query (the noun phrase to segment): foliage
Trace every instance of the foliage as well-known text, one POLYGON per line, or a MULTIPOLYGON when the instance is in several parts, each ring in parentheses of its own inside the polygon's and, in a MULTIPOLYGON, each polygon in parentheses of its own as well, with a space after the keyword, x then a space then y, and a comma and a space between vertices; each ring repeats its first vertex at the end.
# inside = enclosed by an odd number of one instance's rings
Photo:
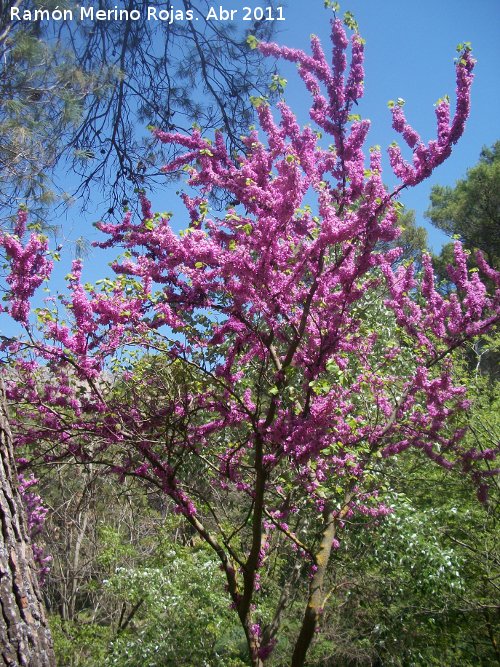
POLYGON ((52 615, 50 619, 50 624, 57 664, 61 667, 97 667, 103 664, 110 639, 110 628, 96 624, 89 624, 78 621, 64 621, 58 616, 52 615))
POLYGON ((0 65, 0 206, 3 219, 19 206, 19 201, 29 202, 31 214, 41 219, 56 196, 50 175, 71 136, 82 121, 85 98, 92 89, 96 95, 105 83, 83 72, 59 44, 50 44, 39 39, 32 31, 26 30, 18 34, 6 36, 4 44, 0 43, 2 58, 0 65))
MULTIPOLYGON (((486 333, 498 319, 500 277, 478 253, 475 261, 492 289, 490 294, 476 271, 469 273, 466 253, 457 242, 449 277, 455 288, 443 295, 437 288, 430 257, 424 254, 417 266, 401 260, 401 249, 383 246, 398 237, 398 210, 394 202, 401 189, 418 184, 449 156, 465 125, 474 62, 467 46, 456 63, 457 103, 453 119, 446 98, 436 106, 437 138, 425 145, 407 122, 401 104, 392 106, 393 126, 414 153, 411 165, 395 143, 389 147, 390 164, 401 185, 389 193, 382 182, 380 150, 371 149, 368 169, 362 149, 370 123, 351 116, 352 106, 363 94, 363 41, 356 31, 352 36, 350 66, 347 61, 349 41, 340 19, 332 20, 333 68, 329 66, 317 37, 311 38, 312 55, 273 44, 259 44, 261 53, 294 61, 313 99, 310 115, 320 131, 300 127, 288 105, 279 103, 279 124, 266 102, 257 107, 264 142, 255 130, 242 139, 245 153, 230 154, 220 131, 211 142, 196 129, 189 135, 155 130, 157 139, 180 150, 164 171, 186 170, 189 190, 183 197, 191 224, 178 236, 172 231, 169 214, 153 214, 147 198, 141 194, 142 216, 137 222, 129 212, 119 224, 97 224, 108 237, 100 247, 124 247, 123 257, 112 265, 118 277, 95 286, 81 283, 82 262, 74 262, 66 295, 38 312, 42 336, 30 325, 29 300, 50 269, 46 242, 35 233, 24 243, 25 217, 20 214, 15 234, 0 237, 10 262, 6 310, 28 330, 24 341, 5 341, 4 349, 14 360, 8 396, 16 405, 16 445, 30 449, 30 458, 54 462, 67 458, 104 467, 121 481, 135 477, 164 494, 202 542, 212 549, 225 577, 229 598, 244 632, 252 666, 272 662, 288 602, 297 592, 285 584, 286 573, 304 583, 297 601, 304 611, 287 646, 287 665, 303 666, 328 602, 328 563, 347 537, 351 522, 376 521, 392 511, 383 500, 385 478, 401 455, 417 450, 430 462, 471 475, 484 501, 498 447, 466 446, 457 416, 469 406, 465 388, 453 370, 453 355, 469 340, 486 333), (221 189, 234 201, 221 216, 210 210, 209 195, 221 189), (320 133, 329 135, 333 143, 323 148, 320 133)), ((437 543, 424 546, 419 545, 422 579, 435 567, 434 585, 447 552, 437 543)), ((402 529, 407 534, 413 525, 407 516, 402 529)))
POLYGON ((112 643, 111 654, 104 664, 135 667, 138 663, 151 667, 182 664, 191 667, 214 665, 241 667, 247 663, 247 648, 244 634, 228 604, 227 597, 224 592, 224 577, 213 555, 208 554, 205 549, 197 550, 170 544, 164 551, 156 567, 143 567, 132 570, 118 569, 107 585, 113 594, 133 605, 142 604, 134 620, 135 629, 133 633, 122 632, 112 643))
MULTIPOLYGON (((94 580, 95 608, 83 606, 72 620, 65 620, 53 615, 51 622, 58 664, 66 666, 117 665, 123 666, 143 664, 150 667, 182 664, 187 666, 210 665, 241 667, 246 664, 247 649, 244 635, 229 607, 223 584, 223 575, 213 558, 206 550, 173 543, 170 531, 165 530, 168 522, 162 527, 158 527, 154 552, 140 562, 137 551, 130 561, 131 548, 111 526, 103 526, 106 536, 102 535, 97 564, 102 567, 94 570, 94 577, 105 574, 106 564, 113 564, 106 578, 94 580), (96 614, 97 606, 102 609, 96 614)), ((143 550, 147 541, 147 533, 143 533, 142 543, 136 546, 143 550)))
MULTIPOLYGON (((491 265, 498 268, 499 254, 498 232, 500 221, 498 217, 498 193, 500 186, 500 174, 499 159, 500 141, 490 149, 483 149, 479 163, 468 171, 465 178, 457 182, 455 188, 434 187, 431 196, 431 205, 427 213, 433 224, 455 237, 461 238, 465 246, 471 252, 478 248, 485 254, 491 265)), ((484 337, 469 348, 468 360, 472 368, 480 369, 494 380, 498 380, 500 357, 498 347, 498 338, 484 337)), ((447 267, 453 260, 453 243, 443 245, 439 256, 434 257, 436 273, 439 277, 442 290, 449 289, 447 267)), ((472 270, 477 269, 472 254, 471 258, 472 270)))
MULTIPOLYGON (((436 470, 417 457, 394 463, 389 484, 400 491, 387 491, 386 500, 393 512, 380 522, 368 519, 349 522, 341 544, 334 554, 327 584, 331 594, 324 611, 323 630, 307 661, 311 667, 333 664, 371 665, 380 660, 388 665, 462 664, 466 666, 495 663, 495 649, 489 634, 495 635, 496 575, 498 568, 495 493, 488 508, 476 503, 469 486, 459 478, 436 470)), ((94 508, 97 523, 102 525, 96 556, 105 569, 95 564, 89 582, 79 584, 94 591, 92 599, 81 597, 78 613, 73 621, 51 618, 58 664, 66 666, 141 663, 149 656, 153 664, 160 646, 164 665, 174 645, 178 647, 176 655, 199 655, 195 652, 210 638, 209 645, 192 664, 224 665, 221 650, 233 645, 233 656, 242 650, 237 638, 242 640, 222 587, 222 575, 208 553, 200 542, 181 532, 182 518, 171 514, 154 519, 137 492, 121 493, 112 500, 113 486, 110 481, 98 491, 101 506, 94 508), (123 515, 126 507, 135 515, 141 541, 121 530, 121 534, 103 522, 123 515), (124 631, 116 631, 130 617, 124 631), (130 559, 132 540, 134 554, 130 559)), ((287 616, 269 663, 274 667, 288 666, 289 650, 300 621, 300 610, 308 578, 294 581, 295 596, 288 601, 287 616)), ((277 585, 286 585, 292 576, 284 553, 274 564, 277 585)), ((485 405, 472 413, 475 424, 493 422, 498 413, 485 405)), ((96 540, 90 525, 83 558, 92 558, 89 548, 96 540)), ((54 612, 57 605, 53 593, 55 573, 47 592, 54 612)), ((67 484, 78 469, 67 465, 63 475, 67 484)), ((51 552, 56 549, 54 528, 47 532, 51 552)), ((280 593, 275 589, 267 603, 271 609, 280 593)), ((60 557, 73 560, 69 546, 60 557)), ((490 438, 495 439, 494 427, 490 426, 490 438)), ((189 666, 189 657, 181 663, 189 666)), ((235 657, 228 664, 238 664, 235 657)))
POLYGON ((499 193, 500 179, 500 142, 496 142, 491 148, 484 148, 481 152, 480 159, 477 165, 468 170, 465 177, 457 181, 455 187, 435 185, 431 191, 431 204, 426 213, 432 224, 451 236, 458 236, 469 249, 481 249, 491 266, 498 268, 500 257, 500 197, 499 193))
POLYGON ((401 236, 394 242, 397 246, 403 249, 403 253, 401 259, 419 262, 422 255, 428 252, 427 241, 427 231, 423 227, 416 225, 415 216, 415 212, 411 210, 403 210, 399 218, 399 223, 401 227, 401 236))
MULTIPOLYGON (((496 504, 496 492, 487 509, 475 501, 469 484, 429 466, 421 457, 395 461, 385 482, 384 499, 393 510, 382 522, 359 518, 348 523, 340 546, 334 553, 327 588, 333 591, 324 610, 323 631, 309 657, 310 667, 328 664, 403 664, 494 664, 496 653, 490 637, 495 635, 496 575, 498 571, 496 504)), ((92 473, 83 487, 78 482, 82 467, 66 466, 61 470, 59 491, 53 469, 48 471, 44 493, 51 501, 52 515, 46 534, 56 564, 45 593, 53 610, 59 607, 63 584, 56 573, 65 570, 69 584, 74 555, 71 538, 59 547, 57 535, 71 535, 73 521, 82 522, 86 484, 91 483, 92 504, 81 558, 93 568, 78 571, 80 591, 75 620, 51 620, 59 665, 97 665, 125 661, 125 647, 135 665, 154 653, 159 638, 166 638, 162 649, 164 657, 172 644, 187 652, 206 642, 207 628, 213 633, 215 652, 202 654, 208 665, 222 664, 217 648, 230 646, 225 628, 232 627, 231 636, 239 637, 222 589, 221 572, 204 570, 201 563, 211 561, 199 542, 181 531, 181 518, 167 514, 164 520, 148 509, 161 502, 161 497, 151 498, 145 506, 143 496, 127 484, 115 490, 111 480, 92 473), (220 601, 211 609, 210 623, 205 624, 204 605, 207 595, 220 601), (204 572, 204 585, 212 581, 208 591, 189 584, 198 580, 198 567, 204 572), (176 602, 176 614, 166 613, 161 600, 176 602), (199 611, 201 615, 182 624, 177 617, 199 611), (132 615, 124 633, 116 630, 132 615), (143 582, 147 576, 149 586, 135 586, 133 582, 143 582), (162 587, 165 573, 169 574, 167 585, 162 587), (140 533, 129 532, 134 523, 140 533), (182 592, 184 605, 177 603, 182 592), (140 596, 146 590, 146 604, 140 596)), ((468 443, 488 447, 498 441, 498 391, 485 376, 464 376, 475 408, 460 419, 469 425, 468 443)), ((286 667, 290 649, 300 621, 300 610, 306 591, 307 577, 293 581, 295 595, 288 600, 286 616, 269 665, 286 667)), ((277 589, 268 592, 266 604, 271 609, 279 597, 279 588, 294 578, 285 552, 272 562, 277 589)), ((136 363, 136 373, 168 372, 168 366, 157 357, 136 363)), ((372 323, 382 320, 380 313, 369 312, 372 323)))

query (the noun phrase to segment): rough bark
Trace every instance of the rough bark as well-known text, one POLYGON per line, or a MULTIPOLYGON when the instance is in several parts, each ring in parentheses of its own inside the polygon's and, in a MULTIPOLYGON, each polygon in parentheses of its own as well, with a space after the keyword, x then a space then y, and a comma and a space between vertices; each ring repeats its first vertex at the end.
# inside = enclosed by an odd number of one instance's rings
POLYGON ((27 523, 21 497, 18 488, 18 482, 14 459, 12 440, 6 408, 5 394, 3 382, 0 377, 0 665, 12 667, 55 667, 55 661, 50 634, 42 601, 32 549, 28 536, 27 523))

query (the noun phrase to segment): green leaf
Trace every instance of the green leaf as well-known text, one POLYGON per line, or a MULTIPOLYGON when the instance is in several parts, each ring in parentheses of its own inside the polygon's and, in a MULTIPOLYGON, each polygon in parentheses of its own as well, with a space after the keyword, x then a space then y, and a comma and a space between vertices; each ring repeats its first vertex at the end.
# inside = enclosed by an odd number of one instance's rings
POLYGON ((259 40, 253 35, 248 35, 246 42, 249 47, 249 48, 253 50, 258 48, 259 44, 259 40))
POLYGON ((357 22, 354 17, 353 13, 349 11, 347 11, 344 16, 344 23, 346 27, 355 32, 358 32, 359 27, 357 22))
POLYGON ((253 107, 257 109, 261 106, 265 104, 269 104, 266 98, 262 96, 250 96, 249 100, 253 107))

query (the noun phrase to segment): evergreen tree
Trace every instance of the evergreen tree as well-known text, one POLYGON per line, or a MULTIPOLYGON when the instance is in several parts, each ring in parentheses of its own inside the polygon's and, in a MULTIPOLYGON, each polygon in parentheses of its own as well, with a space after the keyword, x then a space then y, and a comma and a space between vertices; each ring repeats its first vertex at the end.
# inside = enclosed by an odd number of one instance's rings
MULTIPOLYGON (((455 187, 435 185, 431 191, 431 203, 426 213, 432 224, 450 236, 457 236, 469 250, 481 249, 491 265, 498 267, 500 260, 500 140, 490 148, 484 148, 481 152, 478 164, 468 170, 465 177, 457 181, 455 187)), ((445 247, 443 257, 449 253, 445 247)))
MULTIPOLYGON (((4 137, 0 152, 0 203, 11 207, 18 198, 47 204, 54 189, 50 181, 56 163, 78 176, 76 192, 86 203, 91 192, 94 206, 100 191, 109 213, 120 213, 124 204, 133 199, 133 190, 158 181, 161 166, 167 157, 164 147, 152 138, 146 127, 151 124, 165 130, 188 130, 194 122, 205 130, 223 128, 230 149, 242 147, 240 137, 255 114, 249 98, 253 89, 266 92, 273 66, 247 45, 248 26, 258 38, 268 38, 277 22, 268 20, 241 24, 206 20, 210 4, 207 0, 186 1, 177 10, 168 2, 154 3, 155 17, 161 12, 165 20, 156 20, 149 15, 151 4, 144 0, 125 3, 119 20, 81 20, 79 5, 71 1, 65 9, 72 12, 73 20, 56 20, 62 10, 54 0, 43 4, 50 20, 34 20, 34 12, 43 8, 37 0, 31 0, 22 4, 0 3, 0 97, 0 128, 4 137), (20 13, 31 12, 32 21, 11 21, 11 6, 17 7, 20 13)), ((112 12, 117 9, 114 0, 103 0, 95 10, 112 12)))

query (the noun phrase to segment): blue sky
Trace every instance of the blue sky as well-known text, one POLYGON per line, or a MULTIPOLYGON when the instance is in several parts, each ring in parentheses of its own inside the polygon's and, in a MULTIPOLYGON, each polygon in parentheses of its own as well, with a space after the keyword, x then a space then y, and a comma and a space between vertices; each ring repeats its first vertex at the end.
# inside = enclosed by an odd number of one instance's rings
MULTIPOLYGON (((400 97, 406 100, 405 114, 425 141, 435 137, 434 103, 445 94, 449 94, 453 104, 455 87, 454 59, 458 42, 470 41, 477 61, 472 97, 472 112, 463 138, 455 147, 451 158, 421 185, 404 193, 403 203, 417 212, 417 223, 428 228, 430 245, 437 252, 447 238, 425 221, 423 214, 429 203, 429 192, 433 184, 453 185, 478 159, 481 148, 500 138, 500 91, 498 70, 500 65, 500 0, 380 0, 351 0, 341 3, 340 17, 348 10, 353 13, 358 22, 361 35, 366 40, 365 95, 356 111, 373 122, 367 145, 379 144, 384 149, 398 137, 391 127, 391 117, 387 107, 388 100, 400 97)), ((288 0, 283 9, 284 21, 280 21, 276 42, 309 50, 309 37, 313 33, 320 37, 327 52, 329 48, 329 20, 334 15, 323 7, 323 0, 288 0)), ((63 238, 85 236, 91 240, 103 237, 88 224, 100 218, 107 207, 90 210, 85 221, 75 205, 61 221, 63 238)), ((309 97, 293 66, 282 62, 279 66, 288 80, 285 97, 303 123, 308 122, 309 97)), ((175 194, 179 183, 152 196, 155 210, 174 210, 174 226, 179 229, 186 226, 184 210, 175 194)), ((244 5, 259 6, 261 0, 233 0, 213 5, 239 9, 236 19, 245 30, 253 24, 242 21, 244 5)), ((87 274, 93 280, 102 269, 102 260, 92 254, 88 261, 87 274)), ((387 183, 394 183, 387 161, 384 176, 387 183)), ((71 190, 71 176, 67 175, 67 189, 71 190)))
MULTIPOLYGON (((428 227, 430 242, 436 252, 447 237, 425 223, 423 214, 428 206, 430 189, 433 184, 453 185, 477 162, 481 148, 493 144, 500 136, 500 0, 493 0, 351 0, 341 3, 341 17, 346 10, 353 13, 359 25, 360 34, 366 40, 365 79, 365 95, 356 112, 372 121, 368 144, 378 144, 385 148, 398 137, 391 127, 391 120, 386 101, 400 97, 406 101, 405 112, 409 121, 425 140, 435 137, 434 103, 446 93, 454 100, 455 82, 453 62, 458 42, 472 42, 474 56, 477 60, 472 96, 471 114, 463 137, 455 147, 449 160, 436 170, 432 177, 416 188, 405 192, 402 200, 405 205, 416 210, 418 223, 428 227)), ((290 46, 307 48, 310 33, 318 34, 326 48, 329 43, 329 13, 324 10, 322 0, 289 0, 277 41, 290 46)), ((304 105, 308 98, 290 67, 286 97, 295 109, 304 105)), ((385 171, 385 182, 391 182, 389 166, 385 171)))

